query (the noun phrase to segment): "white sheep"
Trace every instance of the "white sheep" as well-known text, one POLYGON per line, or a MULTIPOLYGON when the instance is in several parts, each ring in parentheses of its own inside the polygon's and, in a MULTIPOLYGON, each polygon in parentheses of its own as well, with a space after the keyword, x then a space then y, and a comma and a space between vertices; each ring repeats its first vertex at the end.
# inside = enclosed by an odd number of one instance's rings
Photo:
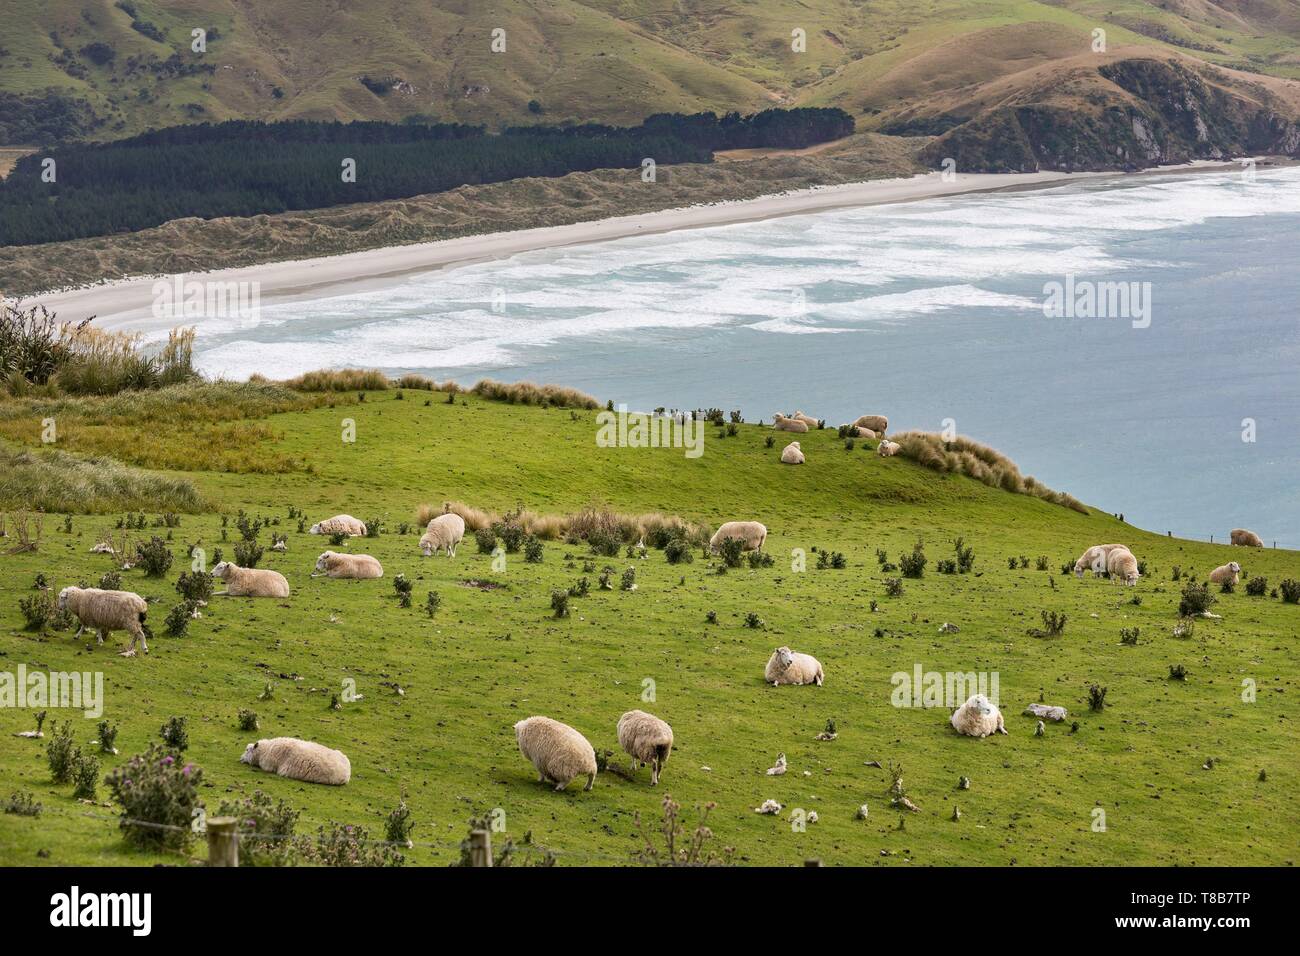
POLYGON ((882 440, 876 449, 879 457, 891 457, 897 454, 901 450, 901 445, 895 442, 887 440, 882 440))
POLYGON ((523 756, 533 764, 539 775, 539 782, 554 782, 556 791, 563 790, 573 779, 586 775, 587 781, 584 791, 592 790, 597 772, 594 748, 581 733, 568 725, 544 716, 533 716, 517 722, 514 726, 519 748, 523 756))
POLYGON ((882 436, 873 430, 868 428, 852 424, 846 424, 839 427, 847 432, 848 436, 863 439, 877 440, 882 436))
POLYGON ((781 456, 781 462, 788 464, 805 464, 805 457, 801 450, 800 443, 796 441, 786 446, 783 450, 781 456))
POLYGON ((773 429, 778 430, 800 433, 805 433, 809 430, 807 423, 794 419, 786 417, 779 413, 774 416, 774 420, 773 429))
POLYGON ((308 782, 340 786, 349 782, 351 772, 350 761, 343 753, 314 742, 288 737, 281 737, 261 740, 247 745, 240 762, 287 778, 308 782))
POLYGON ((364 522, 349 515, 340 514, 311 526, 310 533, 329 535, 339 533, 351 536, 365 536, 368 529, 364 522))
POLYGON ((963 703, 951 716, 950 721, 955 730, 961 734, 983 738, 997 732, 1007 734, 1003 717, 999 709, 983 694, 976 694, 963 703))
POLYGON ((464 537, 465 527, 464 519, 460 515, 453 513, 446 513, 429 520, 426 530, 419 543, 425 557, 431 556, 444 549, 449 558, 454 558, 457 546, 464 537))
POLYGON ((820 420, 806 415, 801 411, 797 410, 792 417, 793 420, 800 421, 807 425, 810 430, 817 430, 820 426, 820 420))
POLYGON ((214 595, 284 598, 288 597, 290 592, 287 580, 281 573, 268 569, 244 568, 224 560, 213 567, 211 573, 213 577, 224 581, 227 589, 214 595))
POLYGON ((319 555, 312 578, 322 575, 332 578, 372 579, 384 576, 382 566, 374 556, 362 554, 350 554, 327 551, 319 555))
POLYGON ((1258 535, 1252 531, 1244 529, 1233 529, 1230 533, 1230 540, 1232 545, 1262 548, 1265 545, 1258 535))
POLYGON ((730 521, 723 523, 709 540, 710 549, 716 551, 722 541, 728 538, 734 538, 741 541, 744 550, 762 550, 768 532, 764 525, 756 521, 730 521))
POLYGON ((871 430, 882 436, 888 431, 888 418, 880 415, 864 415, 855 420, 854 425, 871 430))
POLYGON ((765 671, 765 680, 775 686, 783 684, 794 685, 814 684, 822 687, 824 680, 824 673, 821 663, 813 656, 792 651, 788 646, 782 646, 775 651, 767 663, 765 671))
POLYGON ((106 636, 114 630, 126 630, 131 636, 131 642, 121 656, 135 656, 137 641, 144 652, 148 653, 145 626, 148 605, 141 596, 133 592, 69 586, 60 591, 57 601, 58 610, 69 612, 78 618, 80 625, 75 638, 88 628, 96 630, 98 644, 103 644, 106 636))
POLYGON ((1211 583, 1220 584, 1229 581, 1235 586, 1239 583, 1239 576, 1241 572, 1241 567, 1238 563, 1234 561, 1216 568, 1210 572, 1208 578, 1211 583))
POLYGON ((1091 570, 1095 575, 1105 570, 1105 559, 1111 551, 1118 549, 1126 549, 1125 545, 1120 544, 1092 545, 1076 560, 1074 567, 1075 577, 1082 578, 1086 570, 1091 570), (1100 563, 1099 569, 1097 566, 1099 559, 1100 563))
POLYGON ((620 746, 632 759, 632 771, 636 770, 639 762, 651 766, 651 785, 656 787, 663 766, 669 757, 673 744, 673 734, 670 725, 661 719, 643 711, 633 710, 622 714, 617 725, 617 735, 620 746))
POLYGON ((1127 548, 1118 548, 1111 551, 1106 558, 1106 570, 1113 582, 1121 582, 1125 585, 1136 585, 1137 581, 1140 576, 1136 558, 1127 548))

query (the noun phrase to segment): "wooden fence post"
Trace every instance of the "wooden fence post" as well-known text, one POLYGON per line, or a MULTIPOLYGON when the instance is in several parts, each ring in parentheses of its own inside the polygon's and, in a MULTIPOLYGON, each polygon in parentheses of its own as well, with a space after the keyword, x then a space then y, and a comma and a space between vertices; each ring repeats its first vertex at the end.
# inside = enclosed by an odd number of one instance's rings
POLYGON ((489 867, 493 866, 490 835, 490 831, 483 829, 472 830, 470 836, 470 858, 472 867, 489 867))
POLYGON ((208 840, 208 866, 231 867, 238 867, 238 847, 239 841, 237 825, 238 819, 232 816, 207 818, 206 829, 208 840))

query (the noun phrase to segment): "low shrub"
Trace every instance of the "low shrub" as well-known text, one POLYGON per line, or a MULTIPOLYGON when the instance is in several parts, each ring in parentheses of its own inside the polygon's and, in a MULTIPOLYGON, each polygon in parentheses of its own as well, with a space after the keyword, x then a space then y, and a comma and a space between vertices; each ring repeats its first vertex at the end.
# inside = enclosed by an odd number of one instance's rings
POLYGON ((160 734, 164 742, 174 751, 181 752, 188 748, 188 741, 187 718, 183 716, 172 716, 160 727, 160 734))
POLYGON ((163 539, 157 536, 152 536, 148 542, 137 544, 136 562, 144 571, 147 577, 161 577, 166 573, 173 563, 173 555, 163 539))
POLYGON ((193 571, 191 572, 182 572, 176 583, 175 588, 187 601, 206 602, 212 597, 214 590, 214 579, 210 573, 203 571, 193 571))
POLYGON ((293 838, 299 814, 282 799, 273 801, 271 797, 257 789, 250 797, 224 800, 219 804, 218 815, 237 817, 239 834, 239 866, 286 866, 294 863, 298 853, 298 844, 293 838))
POLYGON ((1178 611, 1179 617, 1183 618, 1201 616, 1218 600, 1209 590, 1207 585, 1189 581, 1182 590, 1178 611))
POLYGON ((202 783, 202 769, 190 763, 182 764, 171 752, 155 743, 144 753, 135 756, 109 774, 106 781, 116 803, 122 810, 120 826, 128 843, 136 847, 153 850, 185 850, 193 836, 191 825, 195 810, 202 806, 198 793, 202 783))

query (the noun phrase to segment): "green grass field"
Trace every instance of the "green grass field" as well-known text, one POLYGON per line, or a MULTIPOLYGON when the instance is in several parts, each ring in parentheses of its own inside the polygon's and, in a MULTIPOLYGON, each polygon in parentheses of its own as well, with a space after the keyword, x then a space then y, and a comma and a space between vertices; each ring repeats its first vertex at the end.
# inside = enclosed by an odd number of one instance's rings
MULTIPOLYGON (((1299 607, 1270 598, 1224 593, 1190 638, 1173 637, 1180 586, 1173 567, 1200 577, 1233 558, 1273 586, 1300 573, 1295 552, 1233 548, 1149 535, 1101 513, 1084 514, 844 444, 831 430, 801 436, 807 465, 783 467, 770 429, 746 424, 728 439, 708 428, 703 457, 688 460, 680 449, 597 448, 595 412, 529 407, 418 391, 384 392, 274 415, 247 436, 250 455, 300 463, 288 471, 186 474, 216 510, 184 515, 171 543, 177 561, 163 579, 125 571, 122 586, 152 599, 150 655, 121 658, 122 632, 106 645, 25 630, 18 604, 42 572, 53 587, 95 582, 112 564, 89 548, 116 524, 114 515, 46 515, 38 552, 0 556, 0 670, 103 670, 106 717, 120 726, 118 758, 104 757, 103 773, 155 741, 169 716, 189 718, 189 758, 204 768, 207 806, 260 789, 301 809, 300 834, 332 821, 366 825, 375 836, 404 788, 417 825, 409 864, 448 864, 471 816, 500 808, 512 839, 529 832, 565 865, 626 862, 637 848, 634 814, 654 826, 666 792, 688 811, 711 800, 713 843, 744 864, 942 865, 1291 865, 1296 860, 1300 738, 1290 703, 1300 690, 1299 607), (541 565, 511 554, 499 573, 468 535, 455 559, 419 557, 416 507, 452 498, 486 508, 569 513, 591 503, 629 512, 660 511, 711 524, 746 517, 766 522, 774 567, 717 572, 717 559, 672 566, 653 548, 645 559, 593 557, 585 546, 548 540, 541 565), (617 750, 615 721, 638 706, 671 722, 677 742, 658 789, 606 772, 590 791, 551 792, 516 750, 513 723, 543 713, 577 727, 599 749, 617 750), (221 512, 278 517, 289 548, 262 561, 289 577, 288 600, 214 599, 182 639, 161 631, 189 543, 232 556, 236 530, 223 542, 221 512), (945 708, 894 708, 890 675, 923 671, 997 672, 1009 735, 980 740, 954 734, 945 708), (354 778, 342 789, 303 784, 260 772, 238 762, 246 742, 277 735, 308 737, 349 754, 354 778), (308 577, 327 540, 298 532, 291 505, 314 521, 339 512, 386 520, 386 533, 339 549, 375 554, 386 568, 382 580, 357 582, 308 577), (1136 589, 1060 573, 1089 544, 1125 541, 1147 565, 1136 589), (782 643, 820 658, 826 686, 773 688, 762 682, 766 658, 782 643), (930 565, 899 597, 886 597, 877 548, 894 562, 921 537, 930 565), (586 575, 594 587, 565 620, 552 618, 549 595, 586 575), (890 808, 888 773, 867 763, 900 764, 916 814, 890 808), (959 534, 977 552, 973 574, 936 573, 959 534), (1040 738, 1024 706, 1041 699, 1071 711, 1040 738), (636 568, 636 591, 594 589, 600 567, 636 568), (1030 636, 1044 609, 1069 616, 1061 637, 1030 636), (414 607, 399 608, 392 581, 399 572, 414 580, 414 607), (843 552, 847 568, 817 570, 814 548, 843 552), (235 714, 245 707, 259 712, 260 734, 240 732, 235 714), (349 678, 364 699, 328 708, 349 678), (1088 686, 1107 687, 1105 711, 1088 710, 1088 686), (791 827, 793 809, 818 812, 804 833, 791 827), (767 777, 778 751, 788 755, 789 773, 767 777), (421 608, 429 590, 443 599, 433 619, 421 608), (767 798, 785 806, 778 817, 753 812, 767 798), (1120 629, 1140 627, 1139 645, 1121 646, 1120 629), (792 571, 792 549, 808 552, 807 571, 792 571), (342 442, 343 418, 355 419, 356 443, 342 442), (839 739, 813 740, 831 718, 839 739), (1094 831, 1094 808, 1104 809, 1106 831, 1094 831), (1168 678, 1173 664, 1186 665, 1186 682, 1168 678), (1245 680, 1257 684, 1257 700, 1243 701, 1245 680), (1007 559, 1024 555, 1030 566, 1009 571, 1007 559), (275 699, 257 700, 269 680, 275 699)), ((177 860, 126 849, 109 806, 86 806, 51 781, 42 742, 14 735, 35 725, 30 710, 0 709, 0 800, 26 789, 46 808, 37 818, 0 813, 0 864, 148 865, 177 860)), ((79 744, 93 739, 96 721, 51 709, 51 721, 72 719, 79 744)), ((38 445, 39 416, 27 434, 8 433, 11 447, 38 445)), ((116 456, 130 461, 133 438, 124 436, 116 456)))

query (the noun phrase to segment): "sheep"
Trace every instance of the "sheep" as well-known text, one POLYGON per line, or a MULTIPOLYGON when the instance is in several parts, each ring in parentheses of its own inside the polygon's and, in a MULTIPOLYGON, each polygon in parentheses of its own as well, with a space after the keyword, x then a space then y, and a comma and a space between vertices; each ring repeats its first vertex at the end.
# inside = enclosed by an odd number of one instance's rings
POLYGON ((846 424, 839 427, 846 431, 849 437, 874 440, 878 440, 882 435, 871 429, 853 424, 846 424))
POLYGON ((350 762, 345 754, 317 743, 290 737, 277 737, 248 744, 241 758, 242 762, 267 772, 273 772, 280 776, 306 782, 340 786, 349 783, 351 771, 350 762))
POLYGON ((821 422, 817 419, 806 415, 801 411, 797 410, 791 418, 794 420, 802 422, 811 430, 815 430, 820 428, 821 422))
POLYGON ((114 630, 126 630, 131 636, 131 642, 121 656, 135 656, 137 641, 144 653, 148 653, 145 624, 148 606, 141 596, 133 592, 69 586, 60 591, 57 601, 58 610, 69 612, 78 618, 80 626, 74 639, 89 627, 97 632, 97 644, 103 644, 106 636, 114 630))
POLYGON ((340 533, 350 536, 365 536, 368 530, 365 523, 349 515, 340 514, 311 526, 310 533, 328 535, 340 533))
POLYGON ((383 570, 379 561, 370 555, 341 553, 327 550, 318 557, 312 577, 323 575, 332 578, 343 578, 366 579, 383 577, 383 570))
POLYGON ((581 733, 568 725, 544 716, 533 716, 515 723, 514 728, 521 754, 533 764, 539 775, 539 782, 553 782, 555 791, 562 791, 573 779, 585 775, 588 779, 583 791, 589 791, 593 788, 597 770, 594 748, 581 733))
POLYGON ((1106 559, 1106 569, 1111 578, 1112 582, 1121 581, 1126 585, 1136 585, 1139 575, 1137 561, 1132 552, 1125 548, 1118 548, 1110 551, 1106 559))
POLYGON ((429 557, 444 549, 449 558, 455 558, 456 547, 464 537, 465 521, 460 515, 453 513, 445 513, 430 520, 419 544, 424 556, 429 557))
POLYGON ((1264 548, 1264 543, 1255 532, 1244 529, 1233 529, 1230 533, 1230 540, 1232 545, 1264 548))
POLYGON ((881 440, 877 450, 879 457, 891 457, 897 454, 901 448, 901 445, 895 442, 887 440, 881 440))
POLYGON ((782 684, 795 685, 812 684, 823 686, 824 674, 821 663, 811 655, 794 652, 787 646, 782 646, 775 651, 767 663, 765 671, 765 680, 775 686, 782 684))
POLYGON ((622 715, 617 724, 617 735, 620 746, 632 759, 632 771, 636 770, 639 762, 651 766, 651 785, 657 786, 662 767, 669 757, 673 744, 673 733, 669 724, 657 717, 639 710, 631 710, 622 715))
POLYGON ((774 417, 773 429, 798 433, 805 433, 809 430, 808 426, 805 422, 790 418, 788 418, 778 412, 774 417))
POLYGON ((727 538, 735 538, 741 541, 743 550, 762 550, 767 534, 767 528, 762 524, 755 521, 731 521, 723 523, 709 540, 710 550, 716 551, 723 540, 727 538))
POLYGON ((805 457, 801 450, 799 442, 795 441, 786 446, 783 450, 781 456, 781 462, 787 464, 805 464, 805 457))
POLYGON ((1105 545, 1095 545, 1088 548, 1074 564, 1074 575, 1081 579, 1087 569, 1097 574, 1105 570, 1105 556, 1114 550, 1127 547, 1121 544, 1109 544, 1105 545), (1094 566, 1100 557, 1101 563, 1100 569, 1094 566))
POLYGON ((854 425, 871 430, 882 436, 888 431, 888 417, 877 415, 862 415, 854 423, 854 425))
POLYGON ((1238 563, 1234 561, 1216 568, 1210 572, 1208 578, 1211 583, 1220 584, 1230 581, 1233 586, 1239 584, 1239 576, 1241 572, 1241 567, 1238 563))
POLYGON ((281 573, 268 569, 243 568, 227 561, 221 561, 212 568, 211 575, 226 582, 226 590, 215 593, 219 595, 284 598, 288 597, 290 592, 287 580, 281 573))
POLYGON ((972 696, 951 715, 950 722, 954 729, 960 734, 983 738, 996 732, 1007 735, 1003 717, 999 709, 983 694, 977 694, 972 696))

